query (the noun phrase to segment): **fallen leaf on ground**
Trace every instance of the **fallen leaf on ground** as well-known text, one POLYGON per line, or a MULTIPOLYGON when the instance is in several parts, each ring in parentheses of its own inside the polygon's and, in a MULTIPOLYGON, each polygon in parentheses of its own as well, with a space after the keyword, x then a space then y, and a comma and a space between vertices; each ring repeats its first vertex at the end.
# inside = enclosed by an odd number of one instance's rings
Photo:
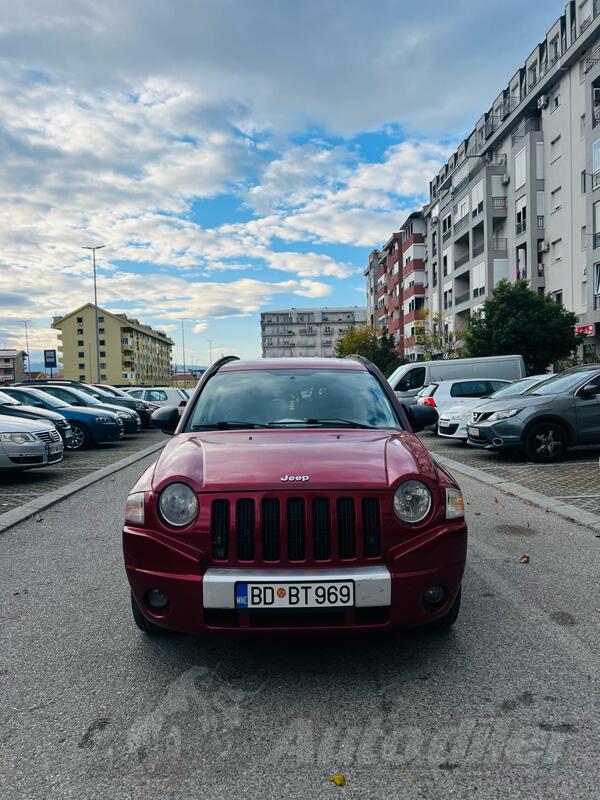
POLYGON ((474 515, 479 516, 481 515, 481 512, 474 512, 473 511, 474 515))
POLYGON ((495 496, 494 499, 494 503, 499 504, 500 502, 497 496, 495 496))
POLYGON ((328 778, 329 781, 333 783, 337 786, 344 786, 346 782, 345 775, 337 773, 328 778))
POLYGON ((522 555, 519 560, 519 563, 524 564, 529 564, 530 560, 530 558, 529 556, 525 554, 526 555, 522 555))
POLYGON ((405 781, 406 782, 410 784, 414 784, 416 780, 416 776, 414 772, 408 771, 403 773, 402 772, 402 777, 405 781))

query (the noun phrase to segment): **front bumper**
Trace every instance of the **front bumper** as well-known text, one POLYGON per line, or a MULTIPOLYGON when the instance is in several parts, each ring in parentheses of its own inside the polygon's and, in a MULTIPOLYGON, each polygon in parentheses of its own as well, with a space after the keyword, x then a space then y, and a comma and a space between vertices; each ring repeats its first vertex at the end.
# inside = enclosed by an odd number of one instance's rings
POLYGON ((34 442, 18 444, 3 441, 0 445, 0 468, 11 469, 29 469, 42 467, 51 465, 62 461, 64 454, 64 446, 61 441, 61 446, 57 453, 49 454, 49 447, 45 444, 41 442, 34 442))
POLYGON ((97 423, 92 431, 93 438, 95 443, 99 443, 117 441, 124 436, 123 426, 116 423, 104 424, 97 423))
POLYGON ((282 569, 277 565, 224 568, 211 566, 207 555, 185 544, 182 536, 177 539, 158 532, 124 527, 123 540, 126 572, 135 599, 145 616, 160 626, 193 634, 222 631, 252 632, 273 631, 361 630, 366 629, 391 630, 422 625, 435 621, 447 612, 460 588, 466 559, 467 529, 463 520, 441 526, 392 547, 384 560, 373 564, 350 564, 341 568, 321 567, 282 569), (237 580, 281 581, 286 580, 355 580, 355 607, 323 610, 305 609, 301 611, 278 610, 273 612, 238 610, 234 609, 234 587, 237 580), (164 613, 154 613, 146 603, 147 592, 155 587, 169 596, 169 605, 164 613), (428 607, 423 599, 424 591, 436 583, 444 586, 447 593, 442 604, 434 608, 428 607))
POLYGON ((497 451, 509 449, 517 448, 522 446, 522 430, 523 426, 510 419, 493 423, 467 424, 467 441, 470 446, 497 451))
POLYGON ((467 428, 467 423, 466 419, 462 419, 458 420, 441 416, 438 422, 438 434, 442 437, 459 439, 464 441, 468 439, 467 428))

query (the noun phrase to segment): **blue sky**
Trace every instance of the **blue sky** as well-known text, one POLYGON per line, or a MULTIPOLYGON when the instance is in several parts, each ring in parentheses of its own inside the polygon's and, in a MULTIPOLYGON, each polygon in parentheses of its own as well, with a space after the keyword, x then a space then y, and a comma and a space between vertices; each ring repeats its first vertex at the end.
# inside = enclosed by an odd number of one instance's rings
POLYGON ((252 0, 135 0, 94 3, 89 0, 30 0, 1 6, 0 23, 0 346, 24 347, 24 318, 29 320, 32 357, 56 343, 50 320, 92 299, 90 261, 83 245, 105 243, 99 254, 99 303, 110 309, 124 311, 168 332, 176 340, 175 360, 181 361, 181 318, 185 321, 187 362, 207 363, 211 339, 214 354, 259 355, 259 311, 290 306, 365 304, 362 270, 368 256, 426 197, 429 180, 562 11, 562 5, 546 0, 503 0, 406 3, 402 0, 252 0))

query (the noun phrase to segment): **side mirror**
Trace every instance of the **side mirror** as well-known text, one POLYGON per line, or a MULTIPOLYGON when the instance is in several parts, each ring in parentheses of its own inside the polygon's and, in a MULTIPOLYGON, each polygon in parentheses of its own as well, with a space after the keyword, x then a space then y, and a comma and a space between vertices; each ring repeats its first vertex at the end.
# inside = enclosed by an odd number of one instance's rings
POLYGON ((159 408, 152 413, 151 418, 153 425, 168 435, 172 435, 175 431, 180 420, 180 416, 178 407, 170 406, 165 406, 159 408))
POLYGON ((593 384, 588 384, 581 389, 580 394, 581 399, 590 399, 598 396, 600 392, 599 387, 593 384))
POLYGON ((416 404, 409 406, 403 403, 402 405, 414 432, 417 433, 428 427, 436 425, 438 418, 438 414, 434 407, 416 404))

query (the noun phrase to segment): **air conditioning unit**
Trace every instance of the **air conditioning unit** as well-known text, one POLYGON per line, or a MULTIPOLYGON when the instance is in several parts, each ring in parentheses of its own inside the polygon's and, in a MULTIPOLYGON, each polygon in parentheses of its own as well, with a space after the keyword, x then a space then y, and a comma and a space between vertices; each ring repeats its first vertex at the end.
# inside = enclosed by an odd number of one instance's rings
POLYGON ((537 104, 537 108, 540 110, 545 109, 548 107, 549 103, 549 99, 548 95, 544 94, 538 98, 537 104))
POLYGON ((510 177, 508 174, 504 174, 502 177, 501 181, 502 185, 508 185, 510 182, 510 177))
POLYGON ((600 88, 594 88, 593 91, 593 102, 594 106, 600 106, 600 88))
POLYGON ((549 252, 550 248, 550 243, 546 241, 543 241, 538 244, 538 252, 540 253, 544 253, 549 252))

